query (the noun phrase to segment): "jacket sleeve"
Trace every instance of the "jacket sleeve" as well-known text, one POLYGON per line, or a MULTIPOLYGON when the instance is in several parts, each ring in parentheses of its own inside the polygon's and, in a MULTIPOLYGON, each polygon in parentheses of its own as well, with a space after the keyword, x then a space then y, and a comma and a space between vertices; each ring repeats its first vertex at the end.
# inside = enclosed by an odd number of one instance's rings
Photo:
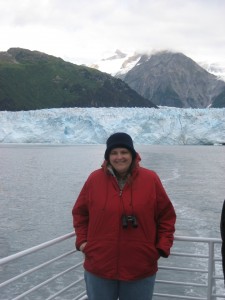
POLYGON ((221 252, 222 258, 222 264, 224 279, 224 284, 225 282, 225 200, 224 200, 221 214, 220 227, 221 236, 222 240, 221 252))
POLYGON ((156 247, 158 250, 160 255, 164 257, 168 257, 170 254, 170 248, 172 247, 174 238, 176 215, 174 208, 161 182, 158 176, 159 175, 156 175, 155 182, 156 186, 157 208, 156 218, 157 228, 157 236, 156 247))
POLYGON ((81 245, 81 244, 87 241, 87 236, 89 220, 88 201, 88 181, 86 181, 76 201, 72 210, 73 222, 73 226, 75 230, 76 238, 75 247, 76 245, 76 247, 78 251, 81 245))

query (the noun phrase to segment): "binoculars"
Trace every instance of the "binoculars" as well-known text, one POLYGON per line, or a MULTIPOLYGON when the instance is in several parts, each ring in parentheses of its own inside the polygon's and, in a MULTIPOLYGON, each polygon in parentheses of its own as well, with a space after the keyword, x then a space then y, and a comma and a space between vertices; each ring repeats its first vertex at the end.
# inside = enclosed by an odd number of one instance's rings
POLYGON ((138 226, 137 218, 133 215, 128 215, 130 216, 124 215, 122 217, 122 226, 123 228, 127 228, 129 223, 131 223, 131 225, 133 228, 137 228, 138 226))

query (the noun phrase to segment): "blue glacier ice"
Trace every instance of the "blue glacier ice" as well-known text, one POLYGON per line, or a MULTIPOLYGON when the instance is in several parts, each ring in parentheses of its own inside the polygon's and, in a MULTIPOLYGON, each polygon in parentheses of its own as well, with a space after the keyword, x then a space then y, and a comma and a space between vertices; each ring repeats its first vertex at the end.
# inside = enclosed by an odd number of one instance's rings
POLYGON ((152 108, 67 108, 12 112, 4 111, 0 111, 0 143, 39 143, 62 144, 104 144, 108 136, 113 133, 119 131, 123 131, 129 133, 137 144, 193 145, 219 145, 225 143, 225 109, 190 109, 168 108, 163 107, 158 109, 152 108))

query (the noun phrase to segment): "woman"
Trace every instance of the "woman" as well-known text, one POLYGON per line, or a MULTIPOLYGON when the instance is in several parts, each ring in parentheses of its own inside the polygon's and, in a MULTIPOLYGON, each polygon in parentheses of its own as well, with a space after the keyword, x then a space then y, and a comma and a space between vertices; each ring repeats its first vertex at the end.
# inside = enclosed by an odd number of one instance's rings
POLYGON ((144 168, 139 165, 140 157, 134 148, 132 139, 128 134, 119 132, 108 137, 105 154, 105 160, 101 168, 91 173, 84 185, 73 208, 73 223, 76 234, 76 248, 84 253, 85 257, 84 263, 87 292, 89 300, 151 300, 157 271, 157 262, 160 256, 168 257, 173 243, 174 226, 176 218, 174 208, 163 187, 159 178, 155 172, 144 168))

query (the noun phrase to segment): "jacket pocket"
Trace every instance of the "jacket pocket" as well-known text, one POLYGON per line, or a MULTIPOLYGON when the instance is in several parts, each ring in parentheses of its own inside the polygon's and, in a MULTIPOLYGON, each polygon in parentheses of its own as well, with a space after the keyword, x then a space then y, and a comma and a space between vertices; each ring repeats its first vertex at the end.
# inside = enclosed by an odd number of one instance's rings
POLYGON ((154 274, 157 270, 157 263, 160 256, 157 250, 153 244, 147 242, 139 241, 130 241, 126 244, 121 242, 120 253, 121 253, 120 258, 120 264, 125 274, 132 274, 136 277, 140 277, 146 274, 154 274))
POLYGON ((114 241, 106 240, 92 240, 87 242, 86 246, 84 249, 85 258, 85 262, 84 265, 86 269, 97 274, 101 274, 103 276, 110 276, 115 274, 115 271, 117 263, 117 259, 116 252, 115 243, 114 241))

